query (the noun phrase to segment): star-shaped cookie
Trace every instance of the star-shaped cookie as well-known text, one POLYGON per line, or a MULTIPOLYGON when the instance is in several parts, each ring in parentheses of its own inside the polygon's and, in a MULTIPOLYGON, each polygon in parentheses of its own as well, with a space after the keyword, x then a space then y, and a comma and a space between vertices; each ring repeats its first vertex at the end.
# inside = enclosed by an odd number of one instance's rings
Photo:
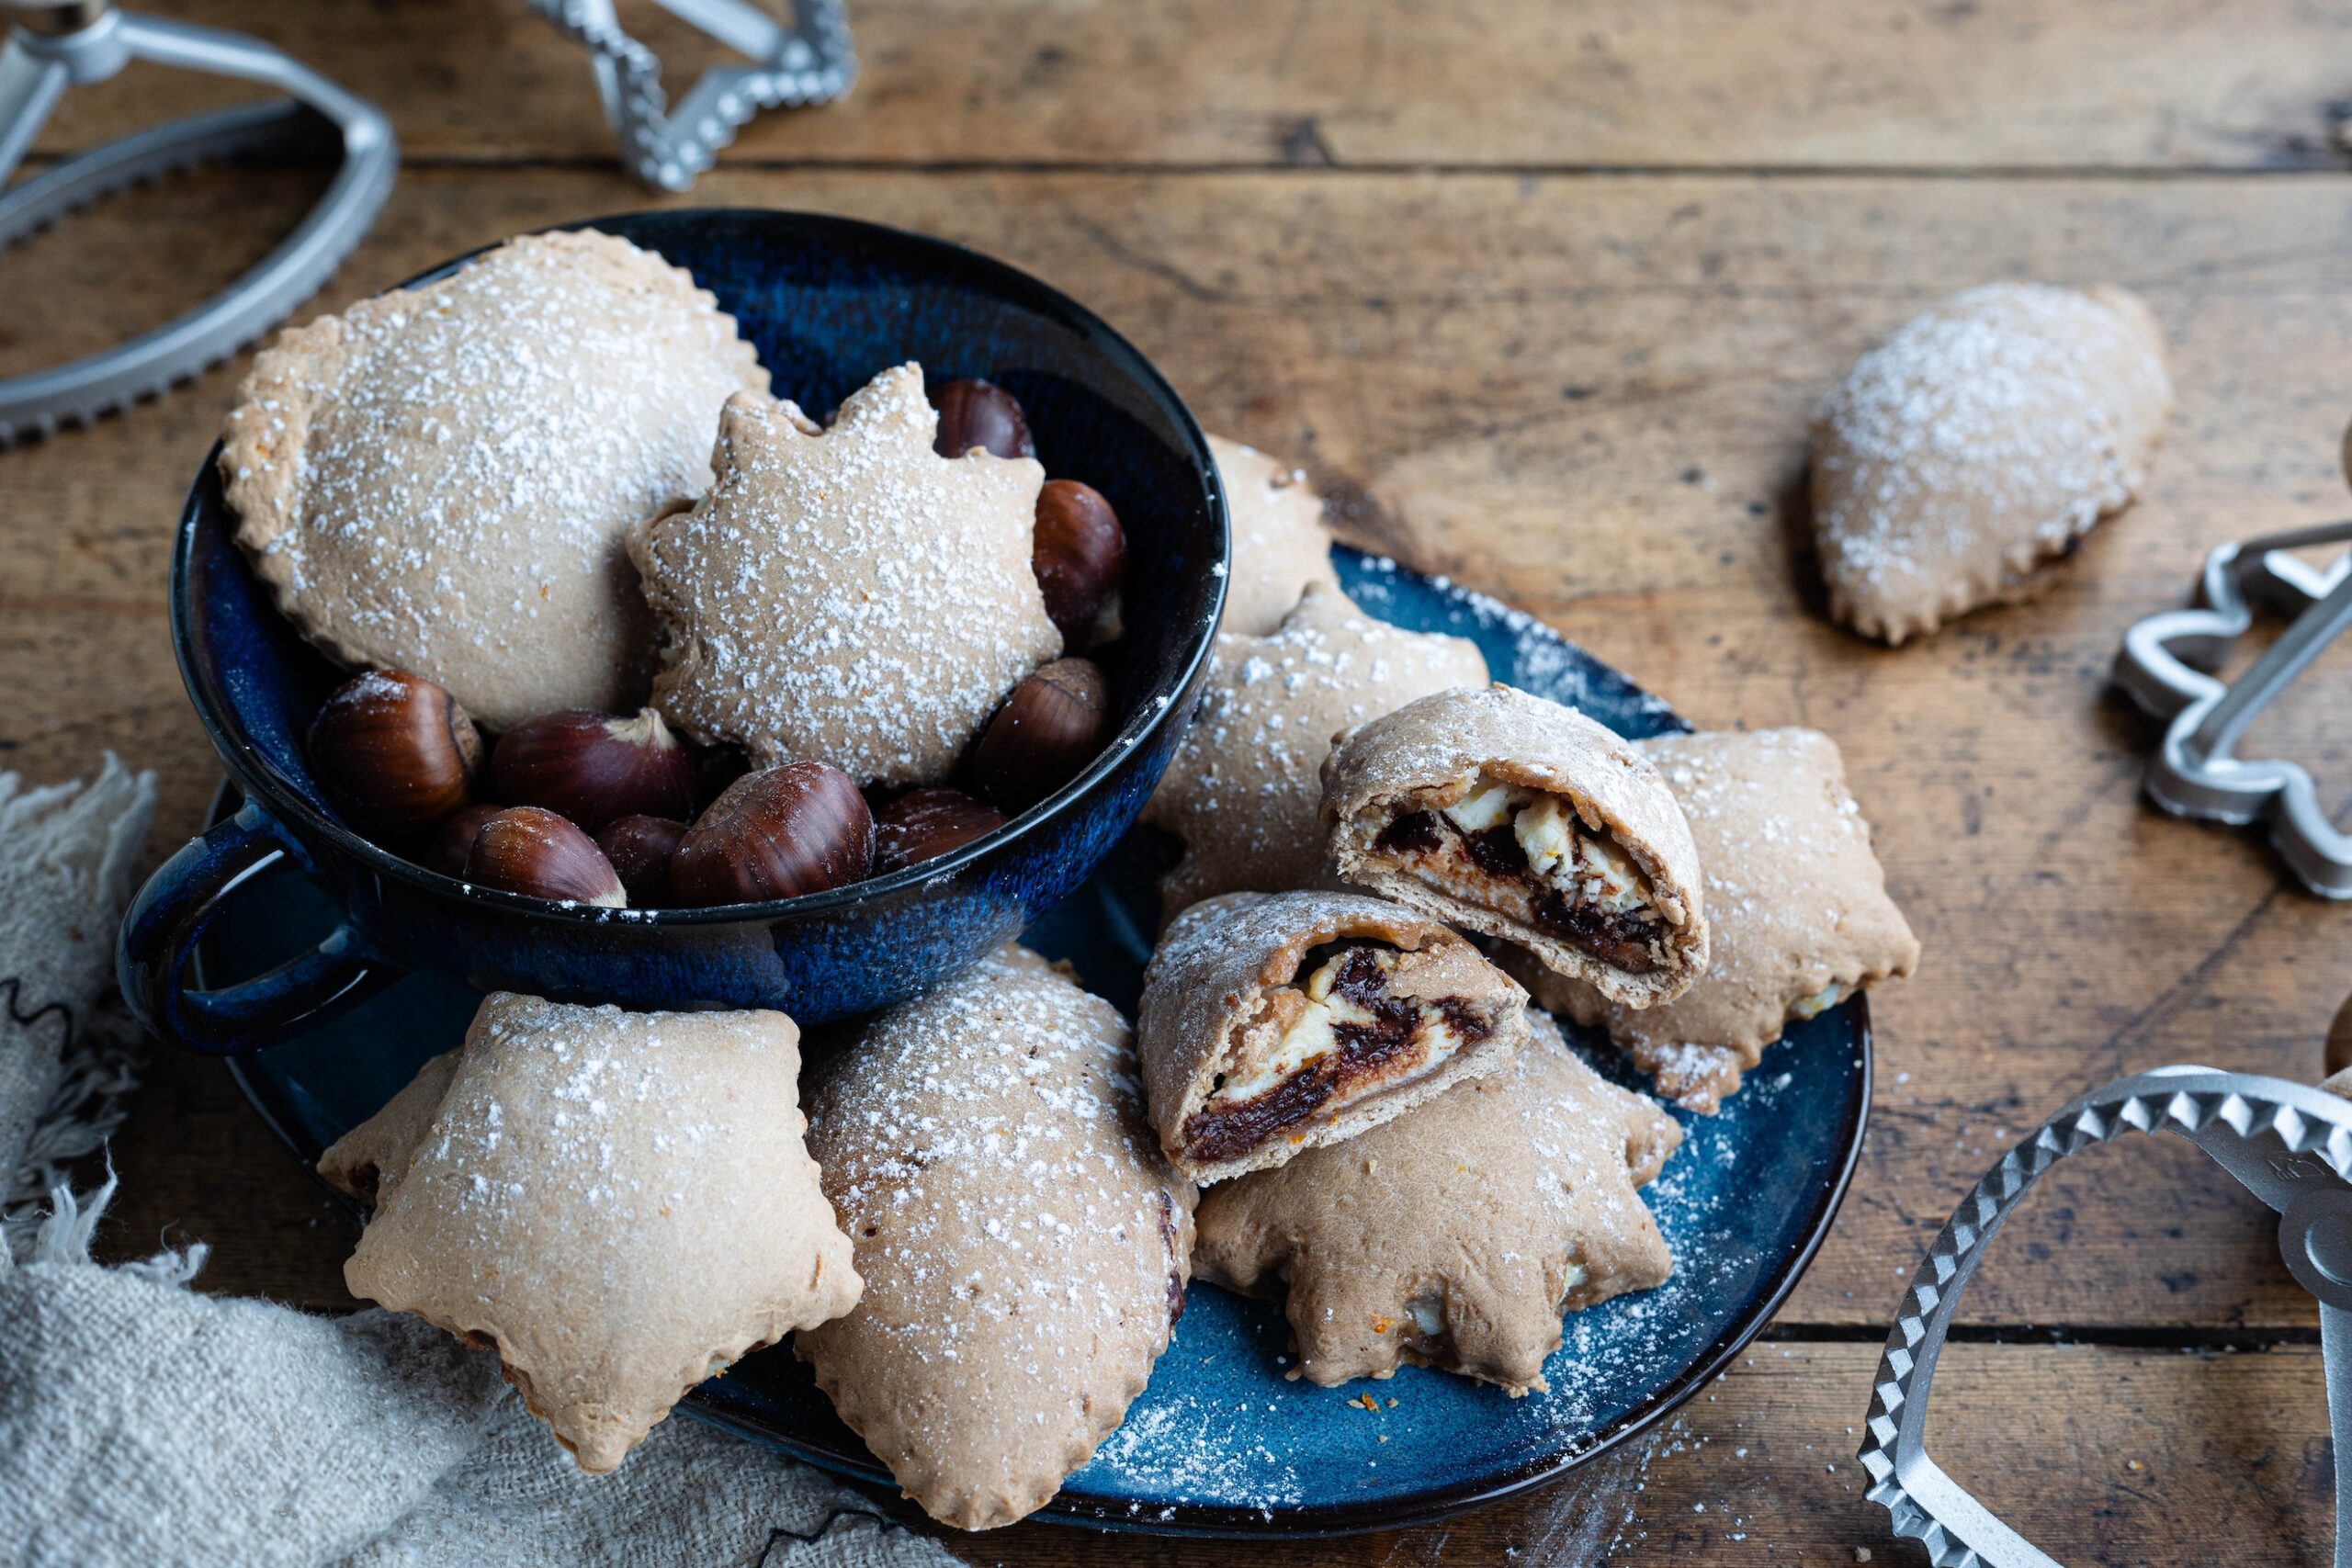
POLYGON ((1484 685, 1487 665, 1475 645, 1462 638, 1392 628, 1363 614, 1334 586, 1312 585, 1271 637, 1219 632, 1197 716, 1143 817, 1184 840, 1185 856, 1162 882, 1163 920, 1203 898, 1232 891, 1283 891, 1317 884, 1323 870, 1320 769, 1337 736, 1419 697, 1453 687, 1484 685))
POLYGON ((321 1156, 321 1176, 375 1207, 345 1275, 351 1292, 496 1348, 509 1379, 585 1472, 609 1472, 688 1389, 756 1348, 850 1311, 861 1293, 850 1246, 820 1189, 797 1101, 797 1029, 775 1011, 633 1013, 495 992, 484 1000, 461 1047, 429 1063, 387 1107, 321 1156))
POLYGON ((1655 1177, 1680 1141, 1680 1128, 1648 1099, 1605 1083, 1573 1053, 1548 1017, 1532 1013, 1530 1042, 1506 1065, 1344 1142, 1309 1149, 1280 1167, 1207 1188, 1200 1202, 1194 1267, 1203 1279, 1284 1301, 1305 1377, 1322 1386, 1391 1375, 1401 1362, 1436 1367, 1498 1384, 1514 1396, 1547 1388, 1542 1365, 1562 1341, 1562 1313, 1664 1282, 1673 1260, 1636 1189, 1655 1177))
POLYGON ((1000 459, 981 450, 945 459, 932 450, 938 415, 925 397, 922 367, 911 364, 885 371, 844 402, 832 426, 821 430, 793 404, 748 394, 729 400, 720 416, 713 487, 698 506, 640 525, 629 545, 663 637, 653 699, 671 723, 700 739, 741 744, 762 767, 792 761, 827 761, 865 784, 938 783, 1016 682, 1063 650, 1031 567, 1035 505, 1045 471, 1033 458, 1000 459))
POLYGON ((1917 964, 1920 946, 1887 892, 1868 825, 1847 786, 1836 742, 1816 730, 1787 729, 1667 736, 1636 742, 1679 801, 1704 872, 1712 939, 1707 971, 1679 998, 1638 1010, 1608 1000, 1588 985, 1553 973, 1521 954, 1505 953, 1505 964, 1544 1008, 1605 1029, 1653 1079, 1657 1093, 1689 1110, 1713 1112, 1793 1017, 1810 1016, 1917 964))

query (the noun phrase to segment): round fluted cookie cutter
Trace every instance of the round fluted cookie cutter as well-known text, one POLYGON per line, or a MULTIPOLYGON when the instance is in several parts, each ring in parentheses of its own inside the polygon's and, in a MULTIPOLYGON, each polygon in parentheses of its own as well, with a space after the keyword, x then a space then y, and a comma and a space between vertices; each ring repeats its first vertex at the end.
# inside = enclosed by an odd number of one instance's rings
POLYGON ((117 10, 110 0, 0 0, 11 30, 0 57, 0 185, 5 185, 68 87, 104 82, 133 60, 264 84, 287 96, 167 122, 72 158, 0 196, 0 250, 108 193, 196 163, 232 157, 340 152, 338 170, 322 198, 289 236, 229 288, 186 315, 82 360, 0 380, 0 449, 123 407, 195 375, 256 339, 314 292, 362 239, 390 191, 399 155, 390 121, 373 106, 266 44, 242 35, 117 10))
POLYGON ((748 0, 656 0, 662 9, 744 56, 752 64, 711 67, 673 109, 663 94, 656 56, 620 27, 612 0, 530 0, 532 8, 588 50, 608 122, 619 141, 623 163, 642 181, 667 191, 685 191, 758 110, 780 107, 809 107, 843 96, 855 80, 855 57, 842 0, 792 0, 793 22, 787 27, 748 0))
POLYGON ((1895 1534, 1921 1541, 1934 1568, 2060 1568, 1943 1472, 1926 1452, 1925 1429, 1934 1371, 1965 1286, 2005 1219, 2048 1168, 2069 1155, 2132 1131, 2173 1133, 2194 1143, 2280 1216, 2278 1241, 2290 1274, 2318 1300, 2337 1492, 2336 1568, 2352 1568, 2352 1539, 2343 1500, 2352 1496, 2352 1102, 2321 1089, 2266 1077, 2177 1065, 2125 1077, 2075 1100, 2007 1153, 1963 1201, 1933 1244, 1905 1296, 1876 1376, 1860 1461, 1871 1483, 1867 1496, 1889 1509, 1895 1534))

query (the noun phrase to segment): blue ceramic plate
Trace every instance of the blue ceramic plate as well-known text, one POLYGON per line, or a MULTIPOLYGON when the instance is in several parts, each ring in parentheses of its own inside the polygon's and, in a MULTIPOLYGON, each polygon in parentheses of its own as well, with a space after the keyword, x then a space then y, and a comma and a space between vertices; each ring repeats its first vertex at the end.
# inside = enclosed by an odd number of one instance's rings
MULTIPOLYGON (((1170 1348, 1125 1423, 1047 1508, 1051 1516, 1172 1534, 1297 1535, 1401 1526, 1495 1500, 1551 1478, 1664 1416, 1709 1379, 1760 1328, 1797 1278, 1832 1220, 1860 1145, 1869 1096, 1870 1048, 1865 1004, 1860 998, 1792 1028, 1718 1117, 1681 1115, 1686 1142, 1646 1195, 1677 1261, 1668 1285, 1572 1315, 1563 1348, 1544 1368, 1551 1392, 1512 1401, 1495 1389, 1419 1368, 1329 1391, 1283 1378, 1288 1330, 1277 1309, 1196 1283, 1170 1348)), ((385 1102, 424 1060, 458 1043, 479 998, 456 980, 418 973, 315 1033, 229 1064, 254 1105, 304 1162, 385 1102)), ((1454 587, 1344 549, 1338 554, 1343 585, 1367 611, 1396 625, 1476 639, 1498 679, 1577 707, 1634 739, 1685 728, 1665 705, 1532 618, 1454 587)), ((1157 908, 1154 879, 1171 853, 1165 840, 1138 829, 1076 895, 1030 929, 1025 940, 1048 955, 1069 958, 1092 987, 1132 1013, 1157 908)), ((888 1484, 888 1475, 840 1420, 786 1347, 752 1356, 689 1395, 689 1410, 844 1475, 888 1484)), ((299 874, 281 867, 282 896, 247 898, 200 953, 206 985, 255 972, 315 942, 334 913, 299 874)), ((1605 1042, 1577 1041, 1605 1075, 1634 1085, 1605 1042)))

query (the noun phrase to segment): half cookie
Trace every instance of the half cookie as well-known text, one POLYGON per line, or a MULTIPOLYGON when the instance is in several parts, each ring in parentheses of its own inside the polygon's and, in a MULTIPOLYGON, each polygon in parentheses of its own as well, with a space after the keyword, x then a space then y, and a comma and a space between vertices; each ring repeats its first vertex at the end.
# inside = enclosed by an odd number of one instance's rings
POLYGON ((344 1275, 352 1292, 496 1348, 509 1380, 585 1472, 609 1472, 688 1389, 754 1348, 850 1310, 861 1285, 802 1137, 796 1025, 777 1012, 632 1013, 497 992, 485 998, 460 1048, 427 1063, 398 1097, 321 1156, 321 1177, 375 1208, 344 1275))
POLYGON ((1514 1396, 1546 1388, 1542 1365, 1562 1341, 1562 1313, 1663 1283, 1674 1263, 1636 1189, 1655 1177, 1680 1141, 1680 1127, 1646 1098, 1606 1084, 1572 1052, 1548 1017, 1532 1014, 1529 1043, 1498 1070, 1347 1143, 1311 1150, 1284 1166, 1209 1190, 1200 1201, 1198 1265, 1202 1277, 1242 1292, 1283 1299, 1306 1378, 1322 1386, 1391 1374, 1400 1362, 1436 1367, 1501 1385, 1514 1396))
POLYGON ((1322 502, 1307 485, 1303 472, 1243 444, 1212 434, 1207 438, 1224 482, 1232 530, 1232 560, 1220 630, 1252 637, 1272 635, 1313 582, 1338 590, 1322 502))
POLYGON ((1184 858, 1161 882, 1163 919, 1204 897, 1237 890, 1283 891, 1313 885, 1323 877, 1323 836, 1318 818, 1321 768, 1336 736, 1422 695, 1453 687, 1483 685, 1488 672, 1476 646, 1463 638, 1396 629, 1363 614, 1335 587, 1313 584, 1271 637, 1219 632, 1198 713, 1144 813, 1144 820, 1183 840, 1184 858))
POLYGON ((1129 1032, 1118 1013, 1027 951, 1008 946, 933 993, 871 1019, 838 1042, 811 1085, 812 1145, 854 1241, 866 1291, 856 1313, 795 1340, 836 1410, 933 1518, 969 1530, 1006 1526, 1041 1506, 1120 1423, 1168 1343, 1190 1272, 1193 1190, 1163 1162, 1142 1119, 1129 1032))
POLYGON ((1661 737, 1637 744, 1677 795, 1707 873, 1711 938, 1708 971, 1680 998, 1637 1011, 1514 954, 1505 959, 1543 1007, 1604 1028, 1654 1080, 1658 1093, 1690 1110, 1713 1112, 1792 1018, 1811 1017, 1890 976, 1909 975, 1917 961, 1919 945, 1885 888, 1868 824, 1847 788, 1837 744, 1820 732, 1794 729, 1661 737))
POLYGON ((719 418, 713 487, 698 506, 646 522, 628 542, 663 637, 653 700, 672 724, 700 739, 741 744, 761 767, 806 759, 828 761, 865 784, 939 783, 1011 690, 1063 649, 1030 563, 1043 468, 1034 458, 1000 458, 978 448, 950 459, 933 450, 938 423, 919 365, 887 369, 844 401, 831 427, 821 429, 793 404, 749 394, 729 400, 719 418))
POLYGON ((2102 518, 2124 509, 2139 490, 2173 397, 2157 328, 2144 303, 2126 291, 2105 285, 2083 291, 2038 284, 2001 283, 1965 290, 1911 321, 1861 358, 1816 412, 1813 434, 1812 498, 1815 534, 1834 615, 1865 635, 1898 644, 1973 607, 2019 599, 2102 518))
POLYGON ((1162 1150, 1180 1171, 1204 1184, 1282 1164, 1307 1147, 1340 1142, 1397 1115, 1459 1080, 1492 1071, 1526 1039, 1525 991, 1446 926, 1385 900, 1344 893, 1295 892, 1277 895, 1235 894, 1193 905, 1170 928, 1146 974, 1138 1031, 1148 1101, 1162 1150))
POLYGON ((515 238, 424 287, 383 294, 284 333, 256 357, 226 423, 218 466, 243 547, 283 613, 308 637, 345 664, 409 669, 438 683, 493 730, 560 708, 628 712, 640 705, 650 673, 651 623, 623 540, 627 528, 706 489, 719 409, 732 392, 765 390, 768 378, 733 321, 685 272, 619 238, 588 231, 515 238))
POLYGON ((1439 918, 1522 944, 1555 972, 1589 981, 1607 998, 1638 1009, 1679 996, 1706 967, 1708 939, 1698 857, 1680 808, 1652 766, 1612 731, 1572 710, 1502 685, 1426 697, 1365 726, 1343 741, 1326 762, 1323 809, 1331 863, 1341 877, 1439 918))

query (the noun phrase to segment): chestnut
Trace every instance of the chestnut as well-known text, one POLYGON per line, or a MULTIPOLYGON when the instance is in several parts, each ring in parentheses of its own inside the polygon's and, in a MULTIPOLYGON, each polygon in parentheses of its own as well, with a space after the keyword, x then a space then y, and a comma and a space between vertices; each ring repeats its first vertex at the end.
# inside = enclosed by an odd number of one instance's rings
POLYGON ((541 807, 524 805, 501 810, 486 821, 476 835, 466 860, 463 874, 468 882, 549 899, 615 908, 626 907, 626 892, 613 866, 588 834, 560 815, 541 807))
POLYGON ((1005 824, 1003 814, 960 791, 945 788, 917 788, 884 805, 875 815, 876 841, 874 873, 878 875, 942 855, 1005 824))
POLYGON ((595 835, 595 841, 619 876, 632 908, 658 907, 670 902, 670 865, 673 853, 688 829, 684 822, 646 815, 633 815, 616 819, 595 835))
POLYGON ((460 807, 435 828, 419 858, 419 863, 454 877, 463 876, 467 858, 481 827, 503 809, 497 806, 479 803, 460 807))
POLYGON ((1072 479, 1053 479, 1044 485, 1035 506, 1032 566, 1048 613, 1070 649, 1085 649, 1115 634, 1115 608, 1125 565, 1125 543, 1122 525, 1107 500, 1087 484, 1072 479))
POLYGON ((308 737, 308 759, 329 799, 365 830, 401 832, 423 829, 466 805, 484 751, 479 732, 463 707, 443 687, 407 671, 384 669, 357 675, 330 694, 312 721, 308 737))
POLYGON ((968 773, 978 794, 1014 816, 1040 802, 1075 776, 1101 748, 1108 720, 1108 685, 1101 671, 1087 660, 1068 657, 1045 665, 1020 682, 990 721, 970 756, 968 773))
POLYGON ((490 757, 490 793, 503 804, 537 806, 557 812, 590 833, 624 816, 641 815, 684 818, 695 808, 695 762, 654 709, 649 707, 628 718, 585 710, 564 710, 528 720, 502 735, 490 757))
POLYGON ((682 906, 697 907, 787 898, 858 881, 866 875, 873 858, 874 827, 870 811, 854 782, 841 771, 824 763, 802 761, 749 773, 729 787, 689 828, 670 858, 672 897, 682 906))
POLYGON ((1021 405, 1007 391, 984 379, 971 378, 946 382, 932 392, 932 400, 940 413, 933 449, 944 457, 959 457, 977 446, 1000 457, 1034 457, 1036 449, 1021 405))

